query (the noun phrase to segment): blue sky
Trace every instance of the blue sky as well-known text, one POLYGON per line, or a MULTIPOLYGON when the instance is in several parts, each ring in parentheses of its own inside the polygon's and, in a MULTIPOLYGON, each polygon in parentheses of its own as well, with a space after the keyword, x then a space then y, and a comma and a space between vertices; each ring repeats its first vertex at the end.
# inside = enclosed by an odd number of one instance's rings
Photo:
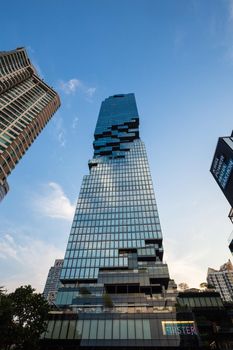
POLYGON ((0 213, 0 282, 10 290, 22 284, 29 283, 42 292, 49 267, 53 264, 55 258, 63 258, 70 228, 74 209, 83 175, 88 174, 87 162, 92 156, 93 134, 101 102, 105 98, 116 93, 135 93, 141 120, 141 136, 147 148, 164 237, 165 259, 169 265, 171 276, 178 282, 186 282, 191 286, 196 286, 205 279, 208 266, 217 268, 230 257, 227 240, 233 228, 227 217, 230 207, 211 175, 209 171, 218 136, 230 135, 233 128, 233 1, 227 0, 156 0, 96 0, 88 1, 68 0, 40 0, 29 1, 24 0, 1 3, 1 31, 0 36, 1 50, 9 50, 25 45, 32 61, 41 76, 60 93, 62 106, 9 177, 10 191, 1 204, 0 213))

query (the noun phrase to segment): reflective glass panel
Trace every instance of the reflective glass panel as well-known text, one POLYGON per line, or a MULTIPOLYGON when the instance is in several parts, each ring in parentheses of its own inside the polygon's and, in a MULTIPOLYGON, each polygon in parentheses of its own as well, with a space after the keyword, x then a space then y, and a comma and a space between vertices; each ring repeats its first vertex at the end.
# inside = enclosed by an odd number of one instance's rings
POLYGON ((150 325, 150 321, 148 320, 143 320, 143 329, 144 339, 151 339, 151 334, 150 325))
POLYGON ((48 320, 47 330, 45 334, 45 338, 51 338, 52 336, 52 334, 55 322, 54 320, 50 320, 49 322, 48 320))
POLYGON ((106 320, 105 325, 105 339, 112 339, 112 320, 106 320))
POLYGON ((61 325, 62 322, 59 320, 58 319, 55 323, 53 334, 52 338, 54 339, 58 339, 59 337, 59 336, 61 325))
POLYGON ((136 335, 136 339, 143 339, 143 335, 142 324, 142 320, 135 320, 135 327, 136 335))
POLYGON ((75 332, 74 337, 74 339, 80 339, 82 338, 82 334, 83 322, 82 320, 77 320, 75 332))
POLYGON ((62 320, 62 325, 60 335, 60 339, 66 339, 67 337, 67 333, 69 321, 68 320, 64 320, 63 322, 62 320))
POLYGON ((128 320, 128 339, 135 339, 135 320, 128 320))
POLYGON ((75 320, 71 320, 69 323, 69 328, 68 332, 67 339, 72 339, 74 338, 75 330, 76 322, 75 320))
POLYGON ((120 320, 120 339, 127 339, 127 320, 120 320))
POLYGON ((91 320, 90 335, 89 339, 90 338, 91 339, 96 339, 97 329, 98 321, 96 320, 91 320))
POLYGON ((98 328, 97 339, 104 339, 104 332, 105 324, 105 320, 99 320, 98 323, 98 328))
POLYGON ((119 332, 120 334, 119 329, 119 320, 113 320, 113 339, 119 339, 119 332))
POLYGON ((89 339, 90 324, 90 320, 83 320, 83 328, 82 335, 82 339, 89 339))

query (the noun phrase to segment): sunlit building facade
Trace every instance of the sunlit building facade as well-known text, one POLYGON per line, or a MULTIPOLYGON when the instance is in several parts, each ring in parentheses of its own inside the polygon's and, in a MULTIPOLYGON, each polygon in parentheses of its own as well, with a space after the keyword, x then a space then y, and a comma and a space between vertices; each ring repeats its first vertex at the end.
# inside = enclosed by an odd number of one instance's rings
POLYGON ((24 48, 19 48, 12 51, 7 51, 0 52, 0 201, 5 196, 9 189, 7 178, 18 162, 53 115, 60 105, 59 95, 41 79, 39 77, 34 67, 31 63, 24 48))

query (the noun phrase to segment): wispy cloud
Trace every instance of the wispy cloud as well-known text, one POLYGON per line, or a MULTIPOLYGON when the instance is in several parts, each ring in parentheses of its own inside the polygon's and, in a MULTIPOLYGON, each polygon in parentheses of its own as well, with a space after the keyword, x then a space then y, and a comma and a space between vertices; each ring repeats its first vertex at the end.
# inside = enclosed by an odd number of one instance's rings
POLYGON ((89 96, 87 97, 92 97, 96 91, 96 88, 92 87, 88 88, 85 90, 85 93, 89 96))
POLYGON ((59 113, 57 113, 55 117, 53 119, 54 127, 53 131, 54 135, 58 142, 61 147, 65 147, 66 145, 66 128, 65 130, 63 119, 59 113))
POLYGON ((200 262, 204 257, 206 252, 205 251, 195 254, 184 254, 180 253, 179 255, 174 254, 169 248, 168 244, 166 247, 167 251, 165 255, 169 257, 168 264, 170 273, 170 277, 175 279, 175 282, 178 284, 184 282, 188 284, 191 288, 194 287, 198 288, 201 282, 204 282, 206 278, 206 272, 207 267, 203 267, 200 262))
POLYGON ((50 182, 50 183, 44 186, 41 194, 35 195, 33 202, 35 210, 39 212, 42 215, 53 218, 67 220, 72 220, 74 214, 75 208, 75 204, 71 202, 64 192, 60 185, 54 182, 50 182))
POLYGON ((174 48, 177 50, 182 49, 180 48, 184 47, 185 42, 186 34, 184 31, 184 30, 179 29, 178 31, 178 28, 175 32, 174 37, 174 48))
POLYGON ((56 258, 62 258, 64 253, 56 247, 41 240, 32 238, 24 235, 18 235, 14 237, 14 232, 4 234, 0 239, 0 259, 1 269, 0 273, 1 285, 5 286, 8 291, 12 291, 16 288, 22 285, 30 284, 39 291, 42 292, 45 284, 48 271, 50 266, 52 266, 56 258))
POLYGON ((33 49, 30 45, 26 47, 27 52, 30 58, 30 60, 32 64, 36 70, 39 76, 39 77, 44 79, 45 77, 41 68, 36 58, 35 57, 35 52, 34 47, 33 49))
POLYGON ((228 10, 229 20, 233 22, 233 0, 228 0, 228 10))
POLYGON ((45 77, 41 68, 37 61, 35 59, 31 58, 31 62, 32 64, 35 68, 40 78, 44 79, 45 77))
POLYGON ((73 119, 72 124, 72 129, 76 129, 77 127, 79 118, 77 116, 73 119))
POLYGON ((73 95, 78 91, 79 91, 85 94, 87 98, 92 98, 96 90, 96 88, 94 87, 87 86, 84 82, 79 79, 75 78, 73 78, 67 81, 60 80, 58 86, 61 91, 68 95, 73 95))
POLYGON ((233 0, 228 0, 225 2, 226 10, 226 21, 224 21, 224 34, 222 38, 221 44, 225 50, 225 57, 231 64, 233 60, 233 43, 232 45, 233 39, 233 0))
POLYGON ((62 81, 59 82, 59 86, 62 91, 66 94, 75 94, 77 88, 81 86, 81 81, 77 79, 73 78, 75 79, 70 79, 70 80, 66 82, 62 81))
POLYGON ((13 239, 9 234, 5 234, 4 238, 0 241, 0 259, 2 259, 13 258, 13 259, 17 260, 17 254, 13 244, 13 239))

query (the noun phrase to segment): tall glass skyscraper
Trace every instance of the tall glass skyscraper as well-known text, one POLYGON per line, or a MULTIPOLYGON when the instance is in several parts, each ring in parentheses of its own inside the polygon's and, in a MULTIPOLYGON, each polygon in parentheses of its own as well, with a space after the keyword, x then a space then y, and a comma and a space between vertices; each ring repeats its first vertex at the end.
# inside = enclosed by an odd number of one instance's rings
POLYGON ((109 97, 102 103, 94 135, 94 157, 89 162, 90 173, 83 180, 69 238, 60 279, 64 287, 59 289, 56 304, 60 310, 51 314, 44 339, 47 349, 55 349, 58 341, 62 341, 65 349, 71 344, 83 347, 107 348, 113 346, 119 348, 131 346, 136 347, 152 347, 179 346, 182 335, 194 344, 196 337, 196 330, 192 318, 187 320, 187 313, 184 319, 177 321, 177 316, 175 311, 174 282, 170 281, 167 265, 163 261, 162 235, 152 182, 145 147, 139 136, 139 118, 134 94, 122 94, 109 97))
POLYGON ((102 283, 110 287, 125 283, 125 278, 130 278, 131 283, 137 284, 138 288, 147 286, 149 288, 167 286, 169 277, 167 267, 162 261, 163 252, 161 231, 153 188, 144 144, 139 137, 139 119, 134 94, 116 95, 105 100, 102 104, 95 132, 94 149, 94 157, 89 163, 90 175, 84 177, 73 222, 61 275, 61 279, 64 284, 89 281, 102 283))

